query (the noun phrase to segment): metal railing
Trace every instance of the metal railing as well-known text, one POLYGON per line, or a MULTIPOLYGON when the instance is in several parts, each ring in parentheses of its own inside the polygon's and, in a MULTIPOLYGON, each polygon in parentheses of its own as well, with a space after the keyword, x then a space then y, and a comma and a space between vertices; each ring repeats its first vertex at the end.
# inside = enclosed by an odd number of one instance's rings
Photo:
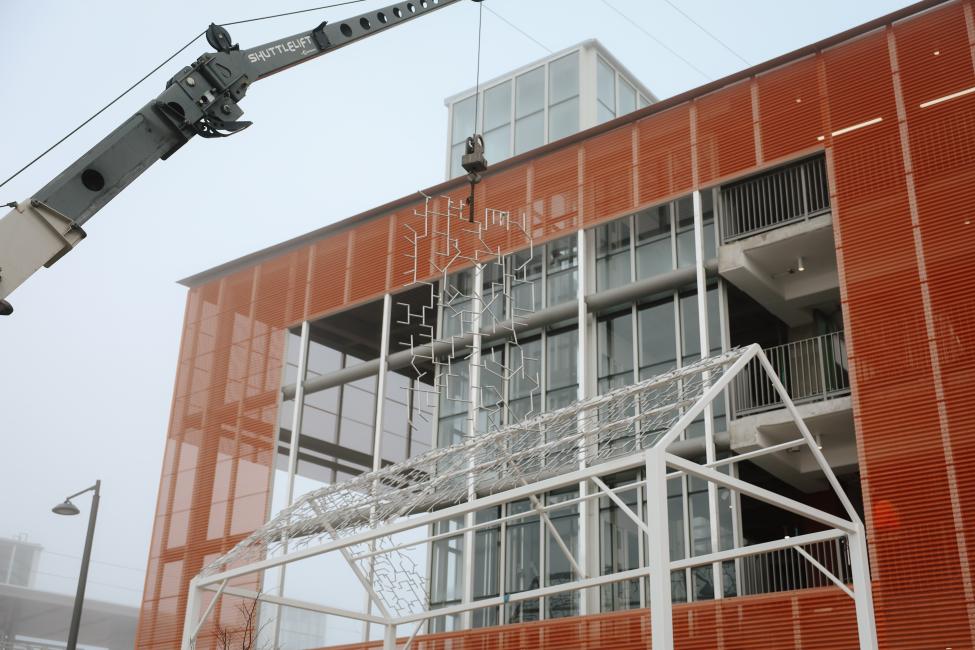
MULTIPOLYGON (((738 560, 737 575, 737 595, 752 595, 811 588, 833 586, 833 582, 793 548, 787 548, 753 556, 744 557, 738 560)), ((852 570, 849 558, 846 538, 842 538, 804 545, 802 548, 845 584, 852 584, 852 570)))
MULTIPOLYGON (((849 376, 844 334, 840 331, 764 349, 765 353, 793 401, 799 403, 823 400, 848 394, 850 390, 849 376)), ((757 359, 753 359, 734 379, 732 394, 733 414, 738 417, 781 408, 782 403, 777 392, 757 359)))
POLYGON ((805 220, 830 210, 830 203, 824 156, 819 155, 721 188, 722 222, 722 241, 726 243, 797 221, 805 220))

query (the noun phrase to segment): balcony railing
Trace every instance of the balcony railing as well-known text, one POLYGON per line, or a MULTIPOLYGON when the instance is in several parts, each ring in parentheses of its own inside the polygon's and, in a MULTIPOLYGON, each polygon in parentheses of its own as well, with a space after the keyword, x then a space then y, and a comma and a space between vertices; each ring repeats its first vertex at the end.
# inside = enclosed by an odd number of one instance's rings
MULTIPOLYGON (((848 394, 850 389, 844 333, 840 331, 764 349, 765 353, 793 401, 799 403, 823 400, 848 394)), ((753 359, 734 379, 732 394, 733 410, 736 418, 783 407, 779 396, 757 359, 753 359)))
POLYGON ((830 210, 829 195, 824 156, 817 156, 721 188, 722 214, 722 240, 726 243, 785 225, 797 221, 805 220, 830 210))
MULTIPOLYGON (((750 595, 831 586, 833 582, 794 549, 790 548, 770 552, 759 555, 743 557, 739 561, 737 578, 738 595, 750 595)), ((805 545, 801 547, 818 562, 843 583, 848 584, 852 583, 852 572, 845 539, 835 539, 805 545)))

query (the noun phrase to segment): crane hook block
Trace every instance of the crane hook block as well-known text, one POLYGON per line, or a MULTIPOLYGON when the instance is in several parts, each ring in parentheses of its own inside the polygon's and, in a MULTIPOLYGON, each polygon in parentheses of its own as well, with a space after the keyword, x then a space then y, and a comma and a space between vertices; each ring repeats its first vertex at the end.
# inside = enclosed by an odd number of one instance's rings
POLYGON ((220 52, 227 52, 234 51, 239 49, 239 45, 233 43, 228 31, 223 27, 212 22, 206 31, 206 38, 211 47, 220 52))
MULTIPOLYGON (((484 142, 483 137, 479 134, 475 134, 467 138, 465 146, 465 151, 461 161, 461 165, 468 174, 479 179, 480 174, 487 170, 488 164, 484 152, 484 142)), ((472 178, 472 182, 476 182, 472 178)))

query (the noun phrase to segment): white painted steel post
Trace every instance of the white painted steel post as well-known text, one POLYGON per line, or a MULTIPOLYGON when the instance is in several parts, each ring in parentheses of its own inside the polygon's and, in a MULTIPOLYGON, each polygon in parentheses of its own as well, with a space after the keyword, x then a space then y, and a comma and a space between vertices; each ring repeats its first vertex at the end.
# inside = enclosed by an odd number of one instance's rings
POLYGON ((860 650, 876 650, 877 646, 876 623, 872 595, 869 562, 864 525, 860 522, 856 522, 854 526, 856 532, 848 535, 850 557, 859 641, 860 650))
MULTIPOLYGON (((286 506, 290 506, 294 500, 294 483, 297 470, 297 463, 300 440, 300 432, 303 425, 303 403, 305 391, 304 387, 307 371, 307 362, 309 351, 310 325, 307 320, 302 323, 300 336, 298 365, 291 428, 291 434, 288 459, 288 472, 286 484, 286 506)), ((282 608, 279 604, 275 609, 272 643, 275 648, 279 643, 282 608)), ((279 568, 278 577, 277 592, 279 596, 284 596, 285 581, 287 566, 283 565, 279 568)), ((283 550, 287 552, 287 541, 283 550)))
MULTIPOLYGON (((700 189, 693 192, 694 234, 700 354, 702 359, 710 357, 710 347, 708 321, 706 275, 704 265, 703 232, 703 207, 700 189)), ((711 552, 720 551, 720 529, 718 487, 712 482, 707 483, 709 511, 709 523, 711 552)), ((704 409, 704 418, 706 463, 710 464, 716 462, 716 452, 714 438, 713 411, 712 400, 708 400, 704 409)), ((712 581, 715 599, 723 598, 723 578, 721 563, 713 563, 712 568, 712 581)), ((710 382, 710 372, 705 370, 702 374, 703 385, 707 387, 710 382)))
MULTIPOLYGON (((391 293, 385 293, 383 300, 383 307, 379 356, 379 366, 376 387, 376 398, 373 449, 373 471, 378 471, 382 466, 382 436, 384 428, 384 408, 386 388, 386 377, 388 370, 389 343, 391 324, 392 298, 391 293)), ((371 626, 370 622, 363 622, 363 641, 367 643, 371 634, 371 626)), ((370 556, 368 578, 370 582, 374 582, 375 558, 370 556)), ((370 511, 370 525, 375 527, 375 506, 371 506, 370 511)), ((372 613, 372 606, 367 593, 366 598, 367 612, 372 613)), ((376 547, 375 540, 369 543, 370 551, 375 551, 376 547)), ((375 493, 378 489, 380 484, 376 480, 372 486, 375 493)))
POLYGON ((646 454, 646 483, 648 527, 649 532, 647 550, 648 555, 652 650, 674 650, 670 575, 670 561, 666 477, 667 471, 665 448, 655 447, 648 450, 646 454))
POLYGON ((383 650, 396 650, 396 625, 386 625, 385 628, 384 635, 383 650))
MULTIPOLYGON (((483 264, 479 263, 474 265, 474 296, 471 302, 471 330, 473 334, 472 348, 468 366, 469 384, 469 409, 468 436, 473 439, 478 433, 477 426, 480 398, 480 372, 482 339, 481 330, 481 319, 483 308, 483 264)), ((474 572, 474 532, 471 528, 475 522, 474 511, 465 514, 465 526, 468 530, 464 534, 464 549, 463 562, 464 570, 463 603, 473 602, 474 572)), ((468 500, 473 501, 477 499, 473 473, 468 473, 468 500)), ((468 611, 463 614, 465 628, 472 627, 473 611, 468 611)), ((473 457, 468 464, 473 468, 474 462, 473 457)))
POLYGON ((197 626, 197 612, 199 608, 199 598, 202 590, 197 586, 197 581, 195 577, 189 585, 181 646, 181 650, 192 650, 195 646, 195 634, 197 626))
MULTIPOLYGON (((589 346, 588 312, 585 301, 588 284, 589 267, 586 240, 587 232, 581 228, 577 233, 577 312, 578 330, 577 361, 577 401, 583 401, 588 397, 587 358, 589 346)), ((588 561, 590 544, 590 521, 593 511, 593 505, 587 498, 579 503, 578 536, 577 540, 578 556, 585 570, 581 573, 580 578, 597 574, 591 570, 594 565, 588 561)), ((594 612, 592 606, 596 600, 594 594, 585 589, 580 592, 579 612, 584 615, 594 612)), ((578 462, 580 470, 588 466, 587 450, 589 441, 584 435, 579 442, 578 462)), ((577 417, 577 425, 583 433, 587 422, 585 412, 580 412, 577 417)), ((589 489, 588 481, 581 481, 578 488, 580 497, 587 497, 589 489)))

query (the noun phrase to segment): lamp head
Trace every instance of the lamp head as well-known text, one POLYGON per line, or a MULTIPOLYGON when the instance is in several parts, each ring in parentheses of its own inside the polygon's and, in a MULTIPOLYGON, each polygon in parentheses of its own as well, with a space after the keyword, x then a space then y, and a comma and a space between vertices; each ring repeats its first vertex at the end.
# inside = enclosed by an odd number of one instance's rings
POLYGON ((56 514, 68 516, 78 515, 80 511, 70 500, 66 499, 65 501, 53 507, 51 511, 56 514))

